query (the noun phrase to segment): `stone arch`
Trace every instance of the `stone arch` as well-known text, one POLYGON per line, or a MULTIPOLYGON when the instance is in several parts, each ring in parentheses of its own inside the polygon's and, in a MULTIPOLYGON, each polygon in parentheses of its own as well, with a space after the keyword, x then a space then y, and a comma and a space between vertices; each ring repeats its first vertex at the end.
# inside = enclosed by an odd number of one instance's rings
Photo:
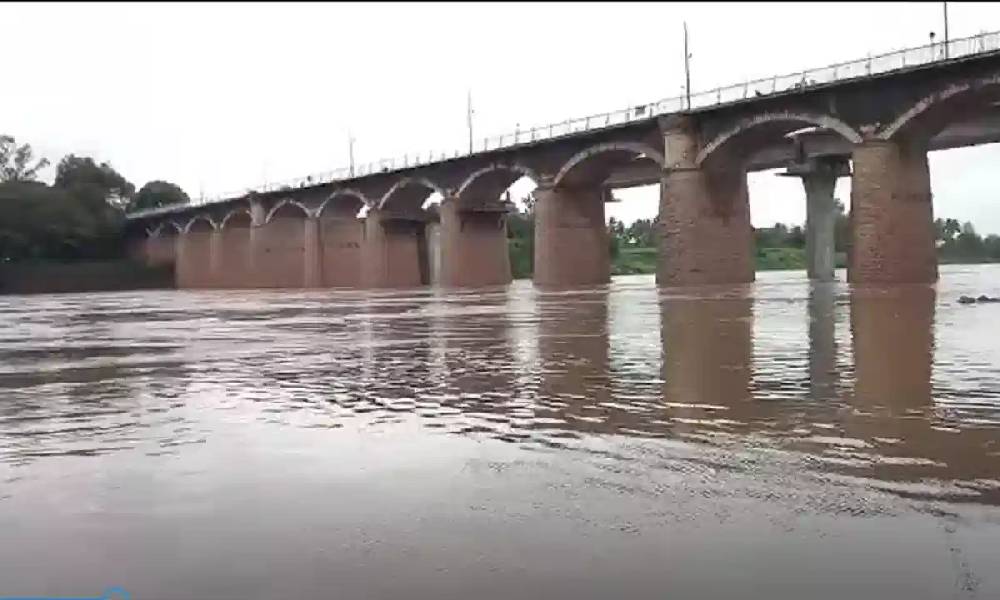
POLYGON ((571 184, 598 184, 606 181, 614 169, 639 159, 646 159, 654 161, 662 168, 665 164, 662 152, 646 144, 638 142, 613 142, 599 144, 586 148, 569 159, 558 172, 553 181, 553 188, 571 184))
POLYGON ((199 221, 206 223, 210 226, 213 231, 218 229, 216 222, 207 215, 197 215, 190 219, 183 229, 183 233, 189 233, 199 221))
POLYGON ((700 167, 714 157, 727 151, 746 156, 769 140, 783 136, 797 129, 812 126, 828 129, 836 132, 852 143, 861 143, 862 136, 852 127, 840 119, 825 114, 804 112, 779 112, 777 113, 766 113, 743 119, 730 128, 718 135, 702 148, 695 160, 696 165, 700 167))
POLYGON ((1000 101, 1000 73, 989 76, 950 84, 922 98, 885 127, 876 135, 877 139, 889 141, 905 137, 915 137, 928 141, 953 121, 961 120, 955 118, 955 114, 967 116, 1000 101))
POLYGON ((426 178, 420 177, 407 177, 400 180, 389 189, 381 198, 376 207, 382 209, 392 204, 398 207, 419 209, 425 200, 433 193, 437 193, 444 197, 448 195, 445 189, 426 178))
POLYGON ((175 235, 182 233, 182 228, 176 223, 172 221, 163 221, 150 232, 151 237, 161 237, 166 229, 173 229, 175 235))
POLYGON ((221 220, 219 223, 219 229, 225 230, 230 221, 240 215, 246 215, 250 220, 252 225, 252 214, 250 210, 246 208, 236 208, 227 213, 221 220))
POLYGON ((456 196, 459 201, 463 203, 491 201, 497 199, 506 190, 520 178, 527 177, 537 185, 542 181, 538 173, 532 169, 519 164, 509 164, 495 163, 475 171, 466 178, 457 189, 456 196))
POLYGON ((266 216, 264 223, 266 224, 271 222, 275 215, 285 207, 298 207, 302 212, 304 217, 308 218, 312 215, 311 211, 304 205, 298 201, 287 199, 283 199, 273 206, 266 216))
POLYGON ((356 201, 343 210, 344 213, 351 212, 351 214, 356 216, 363 206, 371 206, 371 202, 361 191, 351 188, 346 188, 335 190, 328 198, 323 201, 317 209, 315 214, 318 218, 322 217, 328 205, 335 204, 338 200, 349 199, 356 201))

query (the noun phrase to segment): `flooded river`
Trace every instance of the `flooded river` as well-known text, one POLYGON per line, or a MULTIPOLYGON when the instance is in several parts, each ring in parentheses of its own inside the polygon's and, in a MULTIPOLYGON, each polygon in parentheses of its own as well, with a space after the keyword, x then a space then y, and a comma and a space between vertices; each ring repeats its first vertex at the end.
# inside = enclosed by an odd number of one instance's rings
POLYGON ((959 295, 1000 295, 1000 266, 942 266, 939 285, 853 290, 844 284, 810 285, 800 273, 764 273, 749 287, 658 292, 651 277, 621 277, 605 288, 543 295, 526 282, 483 293, 404 292, 149 292, 0 297, 0 596, 96 596, 119 585, 136 599, 338 598, 472 599, 741 598, 1000 598, 1000 304, 959 305, 959 295))

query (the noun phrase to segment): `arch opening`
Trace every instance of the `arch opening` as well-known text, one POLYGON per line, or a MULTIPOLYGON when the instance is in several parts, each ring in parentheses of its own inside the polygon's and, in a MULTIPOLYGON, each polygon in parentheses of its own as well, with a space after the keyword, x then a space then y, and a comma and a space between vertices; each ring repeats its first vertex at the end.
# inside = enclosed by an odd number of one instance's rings
POLYGON ((184 230, 187 233, 201 233, 214 231, 216 229, 215 224, 209 217, 203 216, 196 216, 190 221, 189 221, 184 230))
POLYGON ((151 233, 152 237, 175 237, 181 233, 181 227, 174 222, 170 221, 166 221, 161 223, 154 228, 151 233))
POLYGON ((752 277, 757 270, 790 269, 823 278, 833 277, 835 223, 847 219, 838 217, 838 208, 842 210, 844 193, 837 189, 849 171, 844 157, 806 157, 802 140, 814 135, 837 135, 853 145, 862 142, 861 134, 839 119, 822 113, 779 112, 763 114, 744 119, 717 135, 702 147, 695 160, 702 173, 706 192, 719 219, 714 231, 719 237, 713 244, 726 250, 721 256, 731 256, 732 277, 752 277), (783 171, 790 161, 797 169, 783 171), (796 177, 778 178, 784 174, 796 177))
POLYGON ((553 180, 553 187, 589 187, 603 185, 614 174, 624 171, 626 177, 638 178, 652 170, 655 174, 655 179, 659 179, 659 172, 665 164, 663 154, 657 149, 646 144, 636 142, 603 143, 588 148, 571 157, 563 166, 553 180))
POLYGON ((508 196, 516 183, 519 187, 519 193, 528 193, 538 185, 540 178, 532 169, 520 165, 495 164, 476 171, 468 176, 459 187, 456 193, 456 198, 463 207, 472 207, 481 206, 499 200, 506 192, 508 196))
POLYGON ((397 182, 383 195, 378 204, 379 210, 395 210, 404 212, 419 211, 430 196, 435 193, 445 197, 444 190, 426 178, 406 178, 397 182))
POLYGON ((249 228, 252 224, 252 217, 249 211, 245 209, 237 209, 227 214, 223 219, 220 225, 220 229, 249 228))
POLYGON ((277 219, 306 219, 310 214, 309 209, 297 201, 287 200, 282 200, 271 209, 267 215, 264 223, 270 223, 277 219))
POLYGON ((810 129, 831 131, 838 134, 851 143, 860 143, 862 139, 859 133, 842 121, 828 115, 808 113, 768 113, 741 120, 731 128, 719 134, 705 145, 698 154, 695 161, 697 166, 710 170, 718 169, 730 170, 737 167, 743 169, 752 168, 755 159, 762 159, 761 155, 770 149, 788 144, 788 135, 810 129))
POLYGON ((973 123, 985 118, 1000 118, 1000 74, 995 76, 957 83, 936 91, 920 100, 884 128, 878 135, 880 139, 891 141, 903 141, 929 147, 933 139, 950 127, 973 123))
POLYGON ((333 192, 318 208, 315 214, 320 218, 363 218, 371 203, 367 197, 359 191, 351 189, 344 189, 333 192))

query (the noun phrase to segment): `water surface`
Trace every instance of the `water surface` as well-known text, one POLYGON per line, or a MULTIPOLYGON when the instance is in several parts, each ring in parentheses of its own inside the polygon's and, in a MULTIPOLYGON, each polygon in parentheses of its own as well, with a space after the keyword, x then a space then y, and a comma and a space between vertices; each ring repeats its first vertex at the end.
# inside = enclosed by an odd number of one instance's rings
POLYGON ((1000 295, 1000 266, 942 266, 939 285, 852 290, 845 284, 811 285, 798 273, 761 273, 752 287, 657 291, 651 277, 621 277, 605 288, 542 294, 525 282, 481 293, 286 291, 194 292, 176 291, 0 297, 0 595, 96 596, 112 584, 124 587, 138 600, 166 598, 926 598, 998 598, 1000 586, 1000 305, 958 305, 959 295, 1000 295))

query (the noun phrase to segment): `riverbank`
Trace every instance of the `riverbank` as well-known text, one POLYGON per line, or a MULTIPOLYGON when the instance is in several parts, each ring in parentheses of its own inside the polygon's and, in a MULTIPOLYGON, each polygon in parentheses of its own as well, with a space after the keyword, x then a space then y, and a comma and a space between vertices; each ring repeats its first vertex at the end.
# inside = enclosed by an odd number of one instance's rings
POLYGON ((110 260, 103 261, 69 262, 63 263, 43 261, 0 264, 0 294, 78 293, 104 291, 118 291, 140 289, 162 289, 175 287, 172 265, 152 267, 130 260, 110 260))
MULTIPOLYGON (((612 275, 649 274, 656 272, 657 249, 652 247, 626 247, 620 249, 617 256, 612 261, 612 275)), ((804 270, 806 266, 804 249, 798 248, 762 248, 757 250, 755 267, 757 271, 784 270, 804 270)), ((846 257, 842 253, 838 253, 836 264, 838 268, 846 267, 846 257)))

